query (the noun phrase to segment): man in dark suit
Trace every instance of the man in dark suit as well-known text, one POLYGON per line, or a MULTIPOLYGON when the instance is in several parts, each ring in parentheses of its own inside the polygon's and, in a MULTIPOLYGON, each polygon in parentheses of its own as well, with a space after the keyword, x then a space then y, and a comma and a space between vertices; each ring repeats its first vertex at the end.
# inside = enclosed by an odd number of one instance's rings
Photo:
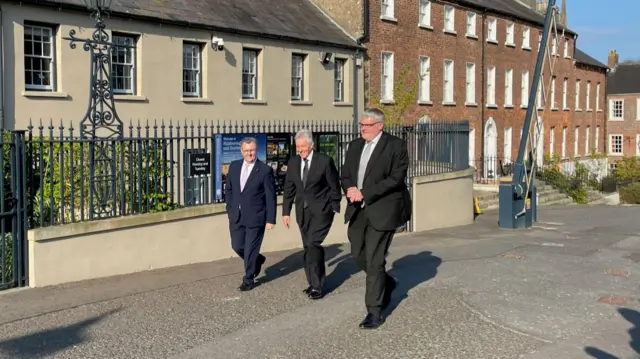
POLYGON ((308 286, 303 292, 311 299, 321 299, 324 295, 325 267, 325 253, 322 245, 332 225, 335 213, 339 213, 342 195, 340 189, 339 175, 333 159, 326 154, 314 151, 313 134, 307 130, 300 130, 295 137, 296 147, 298 154, 290 159, 284 186, 283 203, 283 224, 289 229, 291 209, 294 201, 296 205, 296 218, 301 234, 304 251, 305 270, 308 286))
POLYGON ((359 268, 366 272, 366 286, 365 303, 368 313, 359 326, 364 329, 375 329, 384 323, 383 312, 391 302, 391 294, 397 285, 397 281, 388 274, 385 269, 387 252, 397 228, 405 224, 411 218, 411 199, 405 181, 409 164, 409 158, 405 143, 402 139, 383 131, 384 125, 384 113, 377 108, 364 111, 359 124, 362 137, 350 142, 342 171, 342 187, 348 197, 348 205, 345 214, 345 223, 349 223, 347 232, 353 255, 359 268))
POLYGON ((245 273, 239 291, 247 291, 253 289, 257 284, 255 280, 259 273, 266 259, 260 252, 265 230, 271 230, 276 224, 276 201, 275 178, 271 167, 257 159, 257 144, 255 139, 248 137, 241 140, 241 152, 244 159, 234 161, 230 164, 226 180, 225 201, 229 220, 232 248, 244 261, 245 273))

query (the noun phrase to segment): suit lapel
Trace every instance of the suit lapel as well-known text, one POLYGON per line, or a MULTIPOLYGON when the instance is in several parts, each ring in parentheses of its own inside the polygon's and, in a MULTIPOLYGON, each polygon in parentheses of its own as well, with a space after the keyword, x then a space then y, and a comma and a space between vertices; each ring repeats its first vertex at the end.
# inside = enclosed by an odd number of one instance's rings
POLYGON ((313 157, 311 161, 310 166, 308 170, 307 177, 307 183, 308 183, 312 175, 314 174, 318 167, 318 163, 317 162, 319 157, 315 151, 313 153, 313 157))
POLYGON ((368 161, 363 181, 366 179, 370 172, 374 164, 378 159, 387 143, 387 136, 386 132, 383 132, 371 155, 368 161))

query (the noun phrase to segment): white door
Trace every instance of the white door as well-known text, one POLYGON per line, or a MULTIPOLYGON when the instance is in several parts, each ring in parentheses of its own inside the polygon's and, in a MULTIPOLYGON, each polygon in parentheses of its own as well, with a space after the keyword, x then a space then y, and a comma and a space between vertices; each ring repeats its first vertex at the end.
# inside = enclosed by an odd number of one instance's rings
POLYGON ((475 161, 475 129, 471 128, 469 134, 469 166, 476 167, 477 165, 475 161))
POLYGON ((537 166, 540 168, 543 166, 544 156, 544 124, 542 118, 538 115, 536 125, 536 154, 535 152, 537 166))
POLYGON ((484 178, 496 179, 498 175, 497 172, 498 159, 497 157, 498 144, 497 139, 498 135, 496 123, 491 116, 487 121, 485 125, 485 135, 484 158, 484 178))

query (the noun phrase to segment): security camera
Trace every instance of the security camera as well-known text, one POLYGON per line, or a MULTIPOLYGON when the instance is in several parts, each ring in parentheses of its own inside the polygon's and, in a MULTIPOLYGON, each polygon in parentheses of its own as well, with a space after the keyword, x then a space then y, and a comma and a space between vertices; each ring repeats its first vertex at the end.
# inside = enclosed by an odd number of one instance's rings
POLYGON ((212 38, 212 46, 218 50, 219 51, 225 50, 224 49, 224 40, 221 38, 215 36, 213 37, 212 38))

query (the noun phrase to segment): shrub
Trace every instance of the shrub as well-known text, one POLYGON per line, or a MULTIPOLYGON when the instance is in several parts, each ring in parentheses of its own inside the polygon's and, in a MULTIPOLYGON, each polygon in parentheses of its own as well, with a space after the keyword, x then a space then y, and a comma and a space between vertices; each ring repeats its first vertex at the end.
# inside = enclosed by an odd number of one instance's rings
POLYGON ((620 187, 619 186, 618 191, 620 196, 620 200, 622 203, 633 204, 640 204, 640 182, 634 182, 620 187))
POLYGON ((576 175, 570 176, 563 173, 560 169, 555 166, 551 166, 538 171, 537 178, 557 188, 572 198, 576 203, 583 204, 588 203, 588 194, 584 186, 580 177, 576 175))

